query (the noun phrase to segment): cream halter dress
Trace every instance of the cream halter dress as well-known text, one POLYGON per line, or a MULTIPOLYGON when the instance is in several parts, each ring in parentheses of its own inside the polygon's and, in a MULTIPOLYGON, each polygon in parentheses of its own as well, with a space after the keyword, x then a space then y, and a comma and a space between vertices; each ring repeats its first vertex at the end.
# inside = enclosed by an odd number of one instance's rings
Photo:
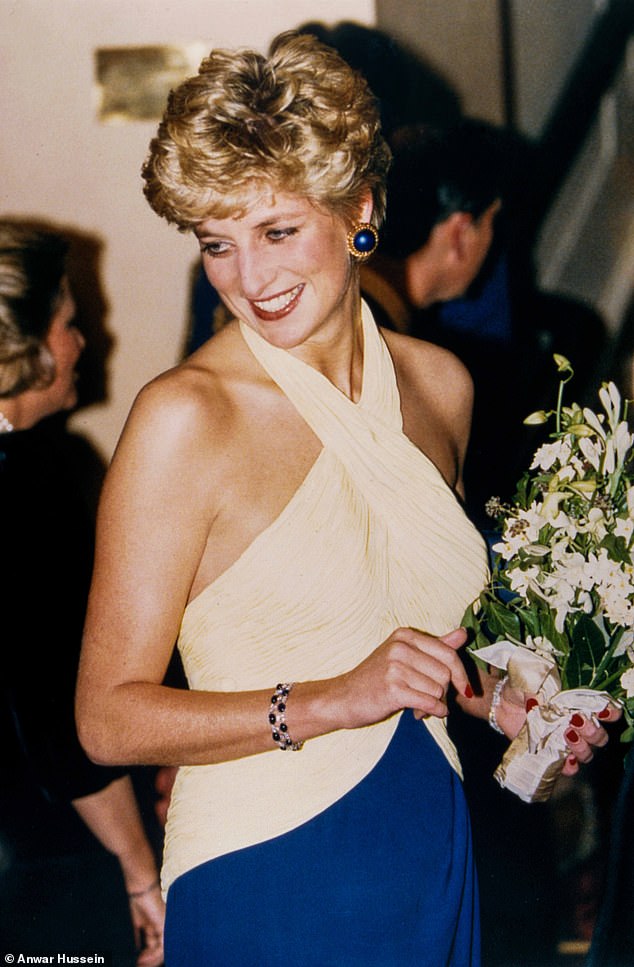
MULTIPOLYGON (((404 436, 396 378, 390 353, 365 304, 363 308, 364 363, 361 398, 354 404, 317 371, 284 350, 272 346, 241 322, 241 333, 252 353, 321 440, 324 448, 284 510, 221 576, 189 603, 183 618, 178 645, 191 689, 228 692, 274 688, 276 683, 330 678, 358 666, 397 626, 410 626, 438 635, 458 627, 467 604, 477 597, 487 577, 485 545, 435 466, 404 436)), ((282 753, 272 742, 270 751, 226 763, 180 767, 173 791, 167 825, 162 879, 164 892, 179 875, 210 859, 272 838, 296 828, 332 805, 364 779, 384 754, 397 727, 399 714, 375 725, 353 730, 341 730, 308 741, 300 753, 282 753), (271 809, 271 783, 283 791, 283 808, 271 809)), ((454 769, 461 770, 443 721, 431 717, 424 722, 454 769)))

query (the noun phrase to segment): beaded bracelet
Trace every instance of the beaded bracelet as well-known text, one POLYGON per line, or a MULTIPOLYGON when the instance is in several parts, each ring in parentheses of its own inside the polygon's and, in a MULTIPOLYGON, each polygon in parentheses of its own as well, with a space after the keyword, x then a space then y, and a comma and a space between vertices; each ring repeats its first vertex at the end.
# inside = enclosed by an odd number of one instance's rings
POLYGON ((497 682, 494 689, 490 708, 488 716, 489 723, 494 730, 503 735, 505 735, 503 729, 498 725, 496 712, 501 700, 501 694, 504 687, 508 680, 508 675, 506 675, 497 682))
POLYGON ((268 717, 271 727, 273 740, 281 750, 300 751, 305 742, 294 742, 289 733, 285 719, 286 705, 288 697, 295 683, 278 683, 275 692, 272 696, 268 717))

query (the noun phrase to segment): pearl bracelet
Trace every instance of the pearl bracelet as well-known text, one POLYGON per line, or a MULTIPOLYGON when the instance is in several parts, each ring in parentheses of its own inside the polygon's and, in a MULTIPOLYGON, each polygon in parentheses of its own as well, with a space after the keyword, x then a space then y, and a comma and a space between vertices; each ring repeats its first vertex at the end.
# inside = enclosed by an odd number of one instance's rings
POLYGON ((497 708, 500 704, 502 691, 508 680, 508 675, 505 675, 503 678, 499 679, 494 688, 491 704, 488 716, 489 723, 494 730, 503 735, 505 735, 504 731, 499 725, 497 721, 497 708))
POLYGON ((300 751, 305 742, 294 742, 289 733, 285 718, 287 699, 295 683, 278 683, 275 692, 272 696, 268 717, 271 727, 273 740, 281 750, 300 751))

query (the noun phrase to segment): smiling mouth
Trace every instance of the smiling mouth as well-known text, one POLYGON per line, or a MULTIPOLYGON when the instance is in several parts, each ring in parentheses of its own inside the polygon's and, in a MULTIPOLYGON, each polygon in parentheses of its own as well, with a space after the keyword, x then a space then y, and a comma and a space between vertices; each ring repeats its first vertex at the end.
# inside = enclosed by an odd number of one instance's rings
POLYGON ((251 303, 255 312, 260 318, 270 320, 276 320, 281 318, 294 309, 299 299, 304 288, 304 283, 300 283, 288 291, 266 300, 252 300, 251 303))

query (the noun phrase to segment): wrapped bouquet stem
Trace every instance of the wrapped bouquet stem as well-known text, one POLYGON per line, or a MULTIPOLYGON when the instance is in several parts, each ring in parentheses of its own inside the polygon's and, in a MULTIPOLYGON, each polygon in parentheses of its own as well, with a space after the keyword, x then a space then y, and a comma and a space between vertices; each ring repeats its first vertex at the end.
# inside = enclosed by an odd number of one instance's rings
POLYGON ((563 387, 573 373, 565 357, 554 357, 562 376, 557 406, 553 412, 532 414, 526 422, 545 423, 554 417, 555 427, 548 441, 537 450, 530 467, 519 482, 515 498, 509 506, 493 500, 489 509, 501 529, 490 583, 466 613, 462 623, 473 631, 472 653, 477 660, 508 673, 510 687, 537 697, 518 736, 514 739, 495 773, 497 781, 526 801, 547 800, 569 750, 564 736, 575 711, 591 719, 611 703, 623 706, 626 724, 621 740, 629 743, 634 737, 634 436, 630 433, 620 395, 614 383, 604 383, 599 392, 603 414, 577 404, 563 406, 563 387))
POLYGON ((571 715, 576 712, 592 719, 612 702, 608 692, 584 688, 563 690, 559 673, 556 663, 510 641, 503 640, 477 650, 477 657, 491 666, 506 671, 510 688, 535 695, 538 702, 528 711, 525 724, 508 749, 494 774, 499 784, 529 803, 548 800, 569 751, 564 734, 569 727, 571 715))

